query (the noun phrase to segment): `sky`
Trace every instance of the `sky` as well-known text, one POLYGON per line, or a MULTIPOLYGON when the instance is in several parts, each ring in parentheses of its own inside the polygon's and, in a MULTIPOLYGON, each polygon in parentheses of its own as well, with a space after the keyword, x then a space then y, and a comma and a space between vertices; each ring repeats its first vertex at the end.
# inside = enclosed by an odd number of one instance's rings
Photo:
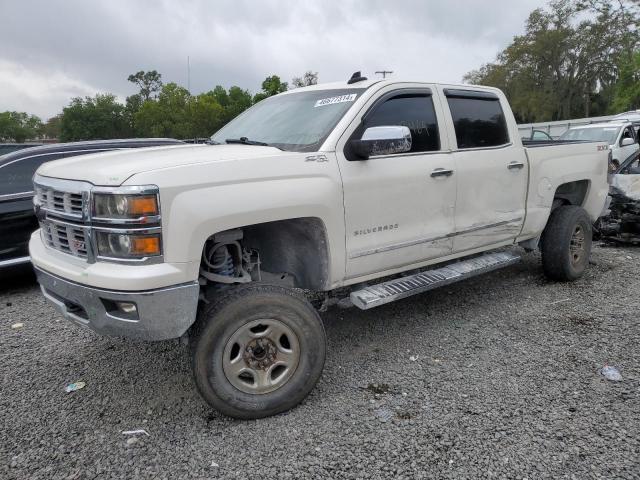
POLYGON ((173 81, 186 87, 188 82, 187 56, 189 59, 191 92, 195 94, 213 89, 218 84, 227 87, 237 85, 256 93, 265 77, 275 74, 287 82, 309 70, 319 73, 319 83, 346 80, 357 69, 370 78, 379 70, 393 70, 393 78, 454 83, 461 82, 465 73, 493 60, 515 35, 522 34, 528 13, 544 4, 543 0, 261 0, 93 0, 0 0, 0 111, 10 110, 25 111, 46 119, 60 112, 72 97, 111 92, 122 100, 136 92, 136 87, 127 81, 127 76, 140 70, 158 70, 165 83, 173 81))

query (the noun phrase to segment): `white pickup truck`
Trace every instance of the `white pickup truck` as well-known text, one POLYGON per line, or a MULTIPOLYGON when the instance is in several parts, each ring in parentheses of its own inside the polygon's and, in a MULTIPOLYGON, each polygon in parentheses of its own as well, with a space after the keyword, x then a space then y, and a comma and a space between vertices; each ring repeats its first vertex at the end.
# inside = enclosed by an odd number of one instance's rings
POLYGON ((640 148, 639 144, 640 140, 637 134, 633 123, 626 120, 612 120, 611 122, 591 124, 570 128, 560 136, 560 140, 576 140, 599 141, 605 142, 609 144, 610 154, 610 170, 612 173, 619 168, 622 163, 637 153, 640 148))
POLYGON ((543 270, 549 278, 561 281, 578 279, 589 264, 592 224, 603 211, 608 192, 606 143, 575 142, 523 145, 512 113, 503 93, 492 88, 395 81, 370 81, 356 73, 349 81, 295 89, 259 102, 213 135, 210 144, 152 148, 92 155, 47 163, 35 173, 35 208, 41 227, 30 239, 30 255, 44 294, 69 320, 104 334, 155 340, 189 337, 195 382, 205 401, 223 413, 241 419, 272 415, 295 406, 310 392, 322 373, 326 352, 323 324, 307 293, 324 299, 323 308, 337 300, 366 309, 510 264, 520 259, 507 245, 541 249, 543 270))

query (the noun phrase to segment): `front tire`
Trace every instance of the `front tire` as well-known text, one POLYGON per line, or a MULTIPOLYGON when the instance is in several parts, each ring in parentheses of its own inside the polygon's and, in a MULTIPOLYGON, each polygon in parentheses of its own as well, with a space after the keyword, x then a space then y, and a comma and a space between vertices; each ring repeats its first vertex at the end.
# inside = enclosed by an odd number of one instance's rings
POLYGON ((201 309, 194 327, 192 346, 192 363, 195 382, 205 401, 225 415, 241 419, 253 419, 274 415, 290 409, 302 401, 314 387, 321 375, 326 355, 326 338, 323 325, 317 313, 308 301, 291 290, 278 286, 259 284, 250 284, 233 288, 209 307, 201 309))
POLYGON ((543 269, 546 276, 550 279, 558 281, 573 281, 581 277, 588 266, 591 252, 593 231, 591 221, 585 210, 577 206, 562 206, 555 209, 551 214, 542 236, 541 248, 543 269))

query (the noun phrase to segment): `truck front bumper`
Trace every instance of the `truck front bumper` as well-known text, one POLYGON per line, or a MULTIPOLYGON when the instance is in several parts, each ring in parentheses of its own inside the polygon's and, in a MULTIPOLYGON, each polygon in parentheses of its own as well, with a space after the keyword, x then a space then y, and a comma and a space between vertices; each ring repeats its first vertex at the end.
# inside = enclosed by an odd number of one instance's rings
POLYGON ((114 336, 123 336, 145 340, 163 340, 181 337, 195 321, 199 294, 199 286, 197 282, 188 283, 150 290, 129 292, 101 289, 71 282, 35 266, 36 274, 44 296, 59 309, 67 319, 81 326, 88 327, 99 333, 114 336))

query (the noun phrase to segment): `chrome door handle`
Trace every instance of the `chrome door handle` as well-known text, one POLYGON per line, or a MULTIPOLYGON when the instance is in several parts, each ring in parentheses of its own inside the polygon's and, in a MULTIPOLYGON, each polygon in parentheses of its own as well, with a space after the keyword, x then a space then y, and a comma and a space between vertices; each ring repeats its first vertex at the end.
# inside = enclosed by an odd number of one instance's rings
POLYGON ((454 172, 453 170, 449 169, 440 168, 436 168, 431 172, 430 176, 435 178, 436 177, 444 176, 448 177, 452 175, 454 172))
POLYGON ((524 163, 515 161, 511 161, 507 166, 508 169, 521 169, 524 167, 524 163))

